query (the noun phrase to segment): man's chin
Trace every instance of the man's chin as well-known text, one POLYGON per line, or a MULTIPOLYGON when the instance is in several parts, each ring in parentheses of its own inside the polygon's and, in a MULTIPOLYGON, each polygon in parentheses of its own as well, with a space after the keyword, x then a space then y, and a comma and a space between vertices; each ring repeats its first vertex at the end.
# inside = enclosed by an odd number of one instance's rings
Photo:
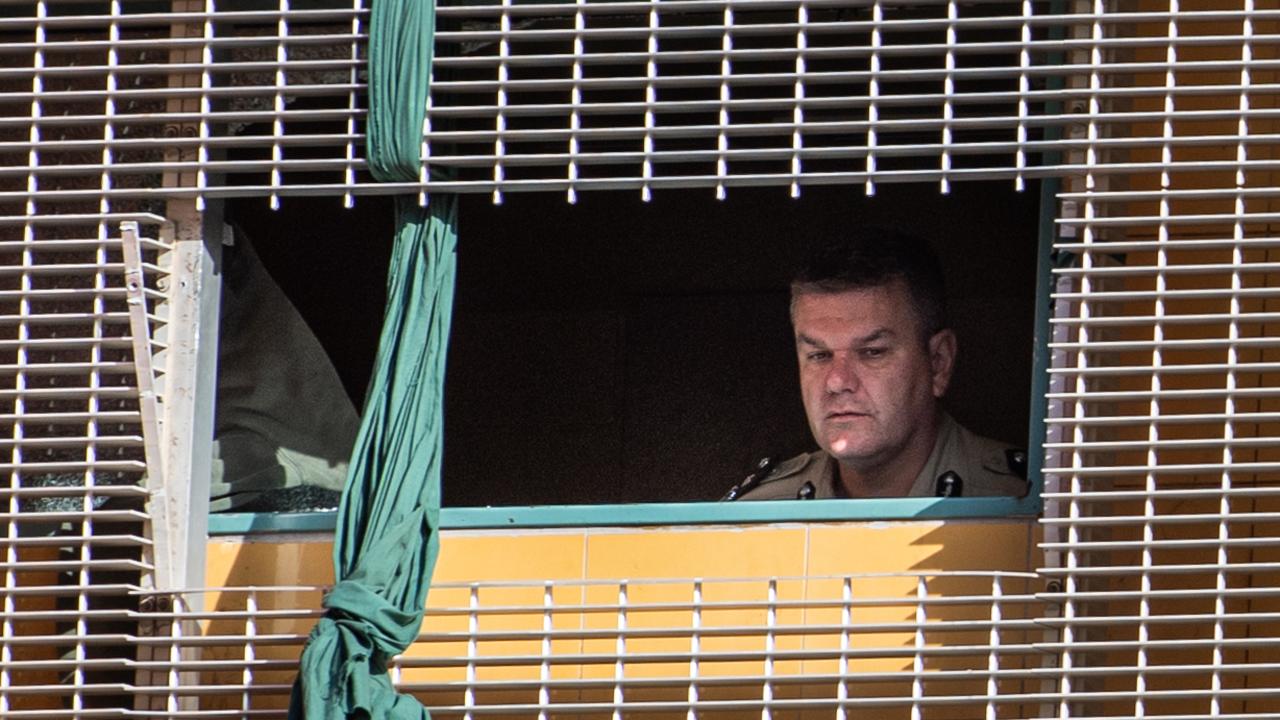
POLYGON ((875 455, 867 449, 846 438, 836 438, 831 441, 823 444, 823 448, 827 453, 840 462, 852 465, 857 465, 867 461, 875 455))
POLYGON ((860 455, 867 451, 867 443, 863 442, 865 438, 853 437, 846 433, 829 433, 822 447, 833 456, 840 457, 846 455, 860 455))

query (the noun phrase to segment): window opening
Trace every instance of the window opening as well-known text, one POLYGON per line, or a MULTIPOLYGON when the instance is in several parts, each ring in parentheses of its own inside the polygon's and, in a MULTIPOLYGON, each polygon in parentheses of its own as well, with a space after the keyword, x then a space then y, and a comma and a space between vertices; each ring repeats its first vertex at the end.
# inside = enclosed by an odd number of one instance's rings
MULTIPOLYGON (((444 502, 454 507, 710 501, 718 499, 764 455, 787 457, 814 447, 801 406, 788 311, 788 270, 802 238, 815 233, 836 233, 854 223, 887 225, 933 239, 948 278, 948 302, 962 348, 946 406, 963 426, 1022 447, 1027 443, 1036 287, 1038 192, 1017 193, 1005 182, 956 186, 948 196, 920 186, 886 186, 870 199, 857 188, 813 188, 795 200, 779 189, 736 189, 718 202, 711 191, 656 193, 648 204, 632 193, 586 193, 575 206, 535 196, 511 195, 498 207, 482 196, 464 196, 460 213, 459 274, 447 379, 444 502)), ((259 255, 330 355, 350 397, 359 407, 380 324, 391 202, 364 197, 350 210, 331 200, 284 198, 278 212, 259 199, 230 200, 227 214, 241 227, 254 229, 259 255)))

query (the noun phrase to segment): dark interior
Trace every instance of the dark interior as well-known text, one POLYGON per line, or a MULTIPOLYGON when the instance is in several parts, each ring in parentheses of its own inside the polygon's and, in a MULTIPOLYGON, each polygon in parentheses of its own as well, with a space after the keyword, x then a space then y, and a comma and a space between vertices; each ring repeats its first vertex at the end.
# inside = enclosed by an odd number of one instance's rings
MULTIPOLYGON (((787 277, 799 239, 815 233, 835 233, 857 222, 894 226, 932 239, 948 272, 950 308, 962 348, 948 404, 957 419, 982 434, 1026 445, 1030 402, 1039 192, 1015 193, 1009 183, 959 184, 945 197, 933 185, 881 186, 872 198, 851 187, 806 188, 801 199, 791 199, 784 188, 735 189, 721 202, 708 190, 666 191, 644 204, 635 193, 586 193, 572 206, 559 194, 511 194, 497 207, 484 194, 462 198, 459 228, 459 271, 447 378, 444 501, 449 507, 716 500, 763 455, 787 456, 812 448, 801 406, 788 319, 787 277)), ((358 407, 368 379, 381 318, 392 216, 390 198, 364 197, 345 210, 335 198, 286 198, 276 212, 261 198, 229 200, 228 216, 252 231, 261 258, 325 345, 358 407)))

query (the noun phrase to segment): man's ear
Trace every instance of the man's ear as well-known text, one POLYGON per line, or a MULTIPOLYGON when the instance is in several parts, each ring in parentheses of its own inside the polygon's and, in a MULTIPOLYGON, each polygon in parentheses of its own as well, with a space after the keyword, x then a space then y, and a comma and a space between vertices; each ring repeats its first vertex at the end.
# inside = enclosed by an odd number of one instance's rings
POLYGON ((928 344, 933 396, 940 399, 947 391, 952 376, 957 349, 957 339, 952 329, 944 329, 935 333, 930 339, 928 344))

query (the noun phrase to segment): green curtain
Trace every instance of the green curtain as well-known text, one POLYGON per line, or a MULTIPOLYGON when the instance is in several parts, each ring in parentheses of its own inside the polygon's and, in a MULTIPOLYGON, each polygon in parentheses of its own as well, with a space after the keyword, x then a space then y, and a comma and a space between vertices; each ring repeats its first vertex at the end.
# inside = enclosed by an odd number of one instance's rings
MULTIPOLYGON (((456 266, 456 197, 440 194, 422 208, 414 196, 396 198, 396 232, 388 277, 387 307, 373 375, 340 506, 334 552, 335 588, 323 598, 325 613, 308 638, 288 711, 291 720, 404 719, 429 717, 415 698, 396 694, 385 669, 387 660, 407 648, 419 631, 430 578, 438 551, 444 371, 456 266)), ((375 178, 381 181, 417 181, 434 27, 434 4, 429 0, 374 0, 370 25, 367 159, 375 178)))

